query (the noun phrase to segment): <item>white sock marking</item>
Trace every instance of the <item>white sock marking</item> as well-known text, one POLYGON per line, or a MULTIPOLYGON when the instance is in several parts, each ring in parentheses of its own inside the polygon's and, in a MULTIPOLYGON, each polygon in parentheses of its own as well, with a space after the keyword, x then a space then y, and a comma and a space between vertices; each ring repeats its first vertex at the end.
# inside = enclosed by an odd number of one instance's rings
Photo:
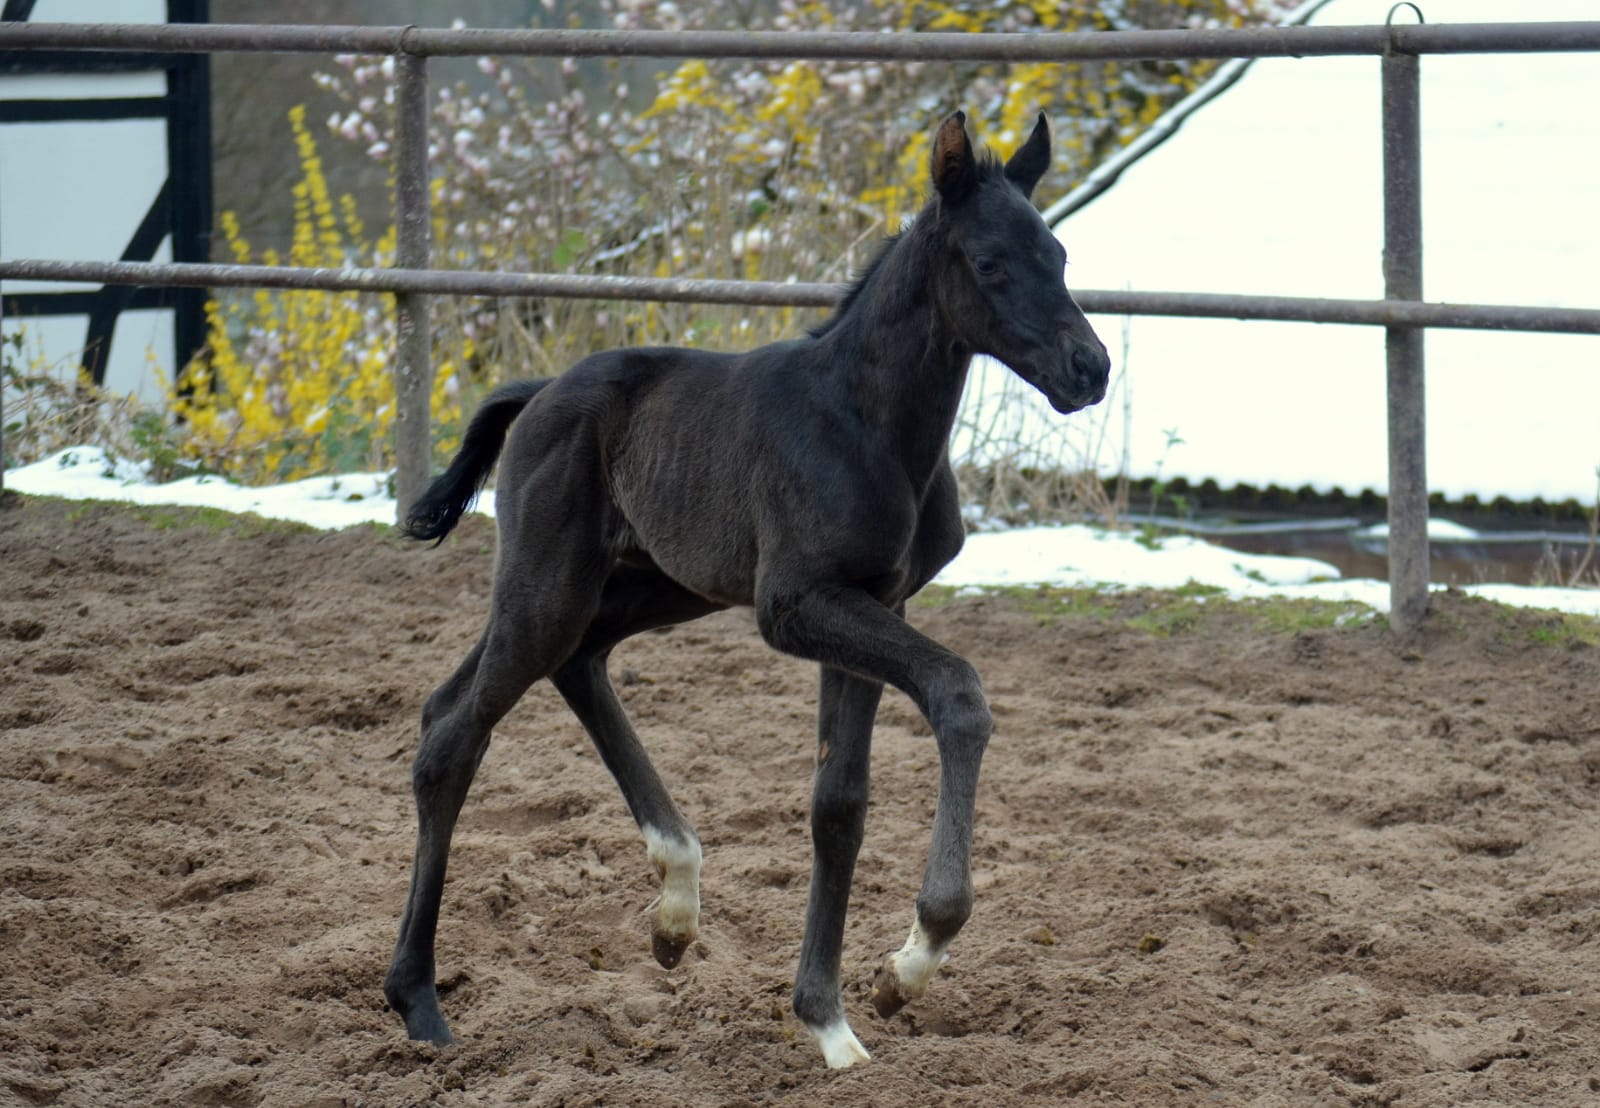
POLYGON ((688 942, 698 934, 699 879, 702 863, 702 851, 698 840, 691 835, 687 841, 667 837, 653 827, 642 828, 648 857, 663 879, 658 916, 659 933, 688 942))
POLYGON ((870 1056, 843 1018, 819 1028, 807 1025, 807 1029, 815 1039, 829 1068, 840 1069, 856 1064, 870 1061, 870 1056))
POLYGON ((912 1000, 921 996, 940 968, 948 959, 947 944, 935 944, 929 940, 918 922, 913 924, 909 937, 901 950, 891 955, 890 959, 902 996, 912 1000))

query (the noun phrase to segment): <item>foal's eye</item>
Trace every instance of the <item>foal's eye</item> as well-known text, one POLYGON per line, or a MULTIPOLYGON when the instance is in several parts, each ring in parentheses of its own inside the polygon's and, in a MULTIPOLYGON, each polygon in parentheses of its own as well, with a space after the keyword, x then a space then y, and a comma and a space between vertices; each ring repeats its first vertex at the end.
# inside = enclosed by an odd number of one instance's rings
POLYGON ((974 270, 980 277, 993 277, 1001 271, 1001 265, 997 260, 988 256, 979 256, 973 259, 974 270))

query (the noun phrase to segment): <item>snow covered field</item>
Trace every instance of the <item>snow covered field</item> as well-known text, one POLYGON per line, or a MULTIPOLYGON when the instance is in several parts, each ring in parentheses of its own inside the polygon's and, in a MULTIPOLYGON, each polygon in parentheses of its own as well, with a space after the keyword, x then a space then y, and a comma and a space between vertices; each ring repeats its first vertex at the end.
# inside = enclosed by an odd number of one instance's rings
MULTIPOLYGON (((1245 554, 1183 536, 1145 542, 1134 534, 1073 525, 972 533, 963 552, 936 581, 954 587, 1047 584, 1114 588, 1147 587, 1171 588, 1193 583, 1218 587, 1235 597, 1272 595, 1354 601, 1385 611, 1388 604, 1387 583, 1368 579, 1343 579, 1334 566, 1314 559, 1245 554)), ((149 482, 138 464, 111 461, 96 447, 73 448, 6 474, 7 487, 23 493, 73 498, 209 507, 301 522, 319 528, 340 528, 368 522, 391 523, 396 504, 386 491, 386 475, 369 473, 317 478, 274 487, 244 488, 215 477, 195 477, 158 485, 149 482)), ((1600 617, 1600 589, 1534 588, 1493 584, 1469 587, 1466 591, 1508 604, 1555 609, 1600 617)), ((493 508, 487 498, 479 510, 493 508)))

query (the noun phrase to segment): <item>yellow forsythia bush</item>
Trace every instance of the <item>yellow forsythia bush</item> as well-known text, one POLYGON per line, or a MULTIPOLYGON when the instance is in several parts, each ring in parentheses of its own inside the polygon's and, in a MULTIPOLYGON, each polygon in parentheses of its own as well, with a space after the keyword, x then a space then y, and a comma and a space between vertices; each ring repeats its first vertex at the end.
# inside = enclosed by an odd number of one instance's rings
MULTIPOLYGON (((921 204, 931 125, 954 106, 965 107, 976 133, 1006 154, 1024 139, 1040 109, 1051 113, 1055 158, 1052 188, 1069 187, 1210 73, 1213 62, 913 63, 688 60, 655 71, 646 96, 619 79, 606 85, 572 59, 519 66, 484 57, 479 82, 437 88, 429 122, 436 264, 450 268, 843 282, 921 204)), ((356 293, 262 292, 212 305, 209 350, 184 375, 173 404, 186 454, 209 468, 249 482, 389 466, 394 407, 390 368, 396 326, 389 297, 356 293)), ((436 298, 433 309, 435 448, 442 457, 454 448, 465 404, 502 374, 555 374, 594 349, 654 342, 746 347, 793 331, 796 313, 697 305, 528 299, 436 298)), ((711 26, 757 29, 976 32, 1078 31, 1257 25, 1285 11, 1289 0, 1025 0, 997 6, 984 0, 781 0, 744 9, 718 0, 596 0, 596 21, 622 30, 711 26)), ((393 233, 368 240, 347 197, 332 198, 302 108, 290 113, 301 166, 290 257, 253 256, 234 219, 225 215, 221 228, 235 259, 306 266, 385 265, 393 256, 393 233)), ((382 164, 391 161, 393 59, 339 57, 342 73, 318 74, 318 85, 337 105, 328 128, 382 164)))
MULTIPOLYGON (((179 423, 183 454, 207 469, 246 483, 292 480, 319 473, 385 469, 392 463, 391 436, 395 410, 391 362, 395 345, 393 298, 378 294, 308 290, 257 290, 247 298, 208 302, 208 349, 181 373, 170 406, 179 423)), ((289 258, 267 249, 257 259, 232 212, 224 212, 219 222, 235 263, 304 266, 386 265, 395 253, 393 228, 375 241, 369 240, 347 194, 335 206, 301 105, 289 113, 302 173, 294 188, 294 227, 289 258)), ((437 364, 432 402, 436 425, 452 429, 461 422, 455 363, 447 358, 437 364)), ((457 443, 442 439, 440 450, 451 451, 457 443)))

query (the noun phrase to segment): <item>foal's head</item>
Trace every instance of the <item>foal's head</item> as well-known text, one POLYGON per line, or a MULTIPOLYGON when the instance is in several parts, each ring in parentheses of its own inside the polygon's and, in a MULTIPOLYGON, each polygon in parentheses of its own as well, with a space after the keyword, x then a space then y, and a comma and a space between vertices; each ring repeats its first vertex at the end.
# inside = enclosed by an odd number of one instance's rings
POLYGON ((1098 403, 1106 393, 1110 362, 1106 351, 1064 284, 1065 252, 1030 201, 1033 188, 1051 164, 1049 131, 1042 113, 1030 137, 1003 166, 991 158, 975 156, 961 111, 945 119, 934 140, 931 167, 935 196, 923 218, 937 219, 943 243, 940 307, 950 325, 974 351, 997 358, 1040 391, 1058 412, 1070 412, 1098 403))

